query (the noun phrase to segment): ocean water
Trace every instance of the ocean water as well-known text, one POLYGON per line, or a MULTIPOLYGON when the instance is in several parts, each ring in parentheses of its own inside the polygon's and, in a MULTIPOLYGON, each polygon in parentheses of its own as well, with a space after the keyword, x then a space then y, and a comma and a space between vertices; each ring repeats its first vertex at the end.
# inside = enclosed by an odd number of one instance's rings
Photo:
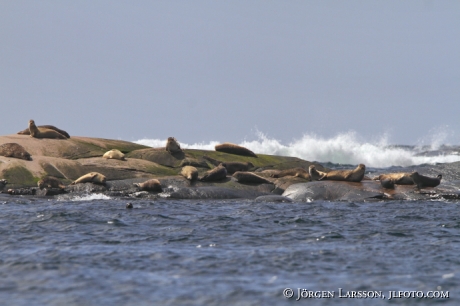
MULTIPOLYGON (((0 228, 0 305, 301 305, 458 305, 460 301, 460 202, 451 200, 439 201, 399 201, 359 202, 259 203, 250 199, 220 200, 175 200, 162 198, 154 200, 109 197, 101 194, 46 198, 0 196, 1 217, 0 228), (133 203, 134 209, 125 209, 127 202, 133 203)), ((381 171, 401 167, 416 167, 428 164, 433 165, 460 160, 456 146, 392 146, 385 143, 361 143, 351 134, 347 140, 340 136, 330 139, 307 137, 300 142, 284 145, 270 138, 242 144, 259 153, 291 155, 322 162, 336 168, 356 164, 356 158, 362 158, 372 170, 381 171), (359 149, 347 148, 353 140, 359 149)), ((155 144, 157 140, 141 140, 155 144)), ((213 146, 211 142, 202 146, 213 146)))

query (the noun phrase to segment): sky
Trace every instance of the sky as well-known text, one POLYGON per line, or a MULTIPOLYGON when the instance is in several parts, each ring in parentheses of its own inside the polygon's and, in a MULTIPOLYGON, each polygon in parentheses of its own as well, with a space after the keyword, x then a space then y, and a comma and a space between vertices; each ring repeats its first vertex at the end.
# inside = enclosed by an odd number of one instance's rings
POLYGON ((185 143, 207 142, 212 140, 235 142, 254 139, 258 132, 286 143, 310 133, 327 138, 352 130, 369 141, 385 134, 393 144, 412 144, 441 130, 447 135, 446 142, 460 145, 460 1, 294 1, 115 1, 86 0, 74 1, 14 1, 0 0, 0 100, 2 105, 0 135, 13 134, 27 127, 28 119, 34 119, 37 125, 50 124, 65 130, 71 135, 136 141, 143 138, 162 139, 172 136, 185 143))

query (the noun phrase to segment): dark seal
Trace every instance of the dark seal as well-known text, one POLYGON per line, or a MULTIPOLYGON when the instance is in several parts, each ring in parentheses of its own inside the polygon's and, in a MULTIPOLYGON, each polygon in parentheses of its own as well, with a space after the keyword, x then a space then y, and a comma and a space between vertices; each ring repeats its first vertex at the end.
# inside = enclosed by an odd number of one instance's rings
POLYGON ((27 160, 31 160, 31 156, 25 149, 25 148, 20 145, 16 143, 7 143, 0 145, 0 156, 10 157, 15 158, 27 160))
POLYGON ((443 175, 439 175, 435 178, 433 178, 421 175, 417 172, 413 172, 410 176, 417 187, 419 189, 427 187, 435 187, 439 185, 441 181, 443 175))
POLYGON ((204 176, 199 180, 201 181, 217 181, 222 180, 226 178, 227 172, 226 168, 221 164, 220 165, 211 170, 207 171, 204 176))
POLYGON ((255 153, 248 149, 244 147, 235 144, 229 143, 224 143, 215 146, 215 150, 221 152, 232 154, 245 156, 256 157, 258 156, 255 153))

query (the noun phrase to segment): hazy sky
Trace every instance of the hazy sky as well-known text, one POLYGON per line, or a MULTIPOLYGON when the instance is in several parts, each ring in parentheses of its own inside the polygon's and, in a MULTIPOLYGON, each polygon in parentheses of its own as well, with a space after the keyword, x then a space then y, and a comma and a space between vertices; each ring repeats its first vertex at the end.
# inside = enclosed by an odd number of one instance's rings
POLYGON ((411 144, 441 129, 447 130, 452 144, 460 144, 460 1, 169 1, 18 1, 0 0, 0 69, 1 135, 12 134, 27 127, 30 118, 38 124, 53 124, 75 135, 130 140, 174 136, 181 142, 190 143, 214 140, 236 142, 254 139, 256 130, 286 143, 308 132, 327 138, 352 129, 369 141, 388 132, 392 143, 411 144))

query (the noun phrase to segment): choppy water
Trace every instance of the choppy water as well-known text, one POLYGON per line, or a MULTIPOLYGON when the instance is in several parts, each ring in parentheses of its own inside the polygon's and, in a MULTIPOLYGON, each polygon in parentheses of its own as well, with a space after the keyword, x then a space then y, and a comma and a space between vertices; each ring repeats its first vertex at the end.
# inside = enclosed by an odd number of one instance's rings
POLYGON ((155 201, 133 200, 134 209, 125 209, 126 199, 108 199, 96 195, 67 201, 11 197, 1 202, 2 216, 0 220, 0 304, 9 305, 282 305, 294 302, 304 305, 317 304, 376 305, 399 304, 428 304, 442 302, 444 306, 459 304, 460 288, 460 223, 458 202, 400 202, 356 203, 317 202, 307 203, 258 203, 248 200, 216 201, 161 200, 155 201), (388 300, 389 291, 449 291, 449 298, 439 299, 404 298, 388 300), (298 288, 334 292, 335 299, 305 299, 295 302, 298 288), (340 287, 344 291, 382 291, 384 299, 337 298, 340 287), (282 296, 285 288, 294 289, 294 297, 289 300, 282 296))

